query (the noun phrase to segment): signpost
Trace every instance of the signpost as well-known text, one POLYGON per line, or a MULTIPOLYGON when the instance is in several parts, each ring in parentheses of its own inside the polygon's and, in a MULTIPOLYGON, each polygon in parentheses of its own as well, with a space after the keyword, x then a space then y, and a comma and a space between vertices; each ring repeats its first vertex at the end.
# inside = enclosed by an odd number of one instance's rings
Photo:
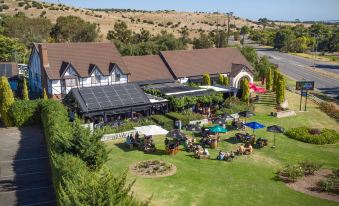
POLYGON ((297 81, 296 84, 296 90, 300 90, 300 97, 301 95, 300 102, 300 112, 302 109, 302 97, 303 97, 307 98, 305 100, 305 106, 304 111, 308 110, 307 109, 307 105, 308 91, 310 90, 314 90, 314 81, 297 81))

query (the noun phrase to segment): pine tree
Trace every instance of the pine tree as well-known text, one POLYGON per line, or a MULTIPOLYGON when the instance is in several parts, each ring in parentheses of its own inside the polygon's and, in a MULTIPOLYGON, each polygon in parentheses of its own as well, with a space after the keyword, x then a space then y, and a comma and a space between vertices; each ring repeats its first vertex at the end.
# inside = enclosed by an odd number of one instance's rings
POLYGON ((249 83, 247 79, 246 78, 242 80, 242 101, 247 102, 249 101, 250 91, 249 87, 249 83))
POLYGON ((223 85, 225 86, 229 86, 229 80, 227 76, 224 76, 223 79, 223 85))
POLYGON ((276 100, 277 104, 280 104, 285 101, 285 79, 283 75, 279 74, 278 74, 277 78, 276 93, 276 100))
POLYGON ((211 85, 210 75, 207 73, 203 75, 203 85, 211 85))
POLYGON ((43 94, 43 100, 48 100, 48 97, 45 89, 44 87, 43 94))
POLYGON ((276 89, 278 83, 277 80, 278 79, 279 71, 276 69, 275 68, 273 74, 273 78, 272 91, 274 91, 275 93, 276 89))
POLYGON ((8 81, 7 77, 3 77, 0 77, 0 113, 3 123, 8 127, 13 126, 13 124, 12 119, 11 119, 9 114, 9 110, 11 106, 14 102, 14 96, 9 84, 8 81))
POLYGON ((271 90, 272 82, 272 77, 271 68, 267 71, 266 78, 266 88, 269 92, 271 90))
POLYGON ((222 74, 219 74, 218 79, 218 83, 219 85, 223 85, 223 82, 224 78, 222 74))
POLYGON ((22 95, 23 100, 29 100, 28 88, 27 85, 26 78, 23 79, 23 84, 22 93, 23 97, 22 95))

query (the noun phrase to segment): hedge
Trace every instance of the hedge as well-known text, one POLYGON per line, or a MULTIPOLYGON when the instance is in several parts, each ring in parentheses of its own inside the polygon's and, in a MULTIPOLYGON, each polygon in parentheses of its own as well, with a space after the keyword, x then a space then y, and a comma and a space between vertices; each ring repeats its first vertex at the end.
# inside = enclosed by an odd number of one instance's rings
POLYGON ((304 142, 314 144, 333 144, 339 141, 339 134, 336 133, 336 131, 328 129, 324 129, 320 131, 316 129, 312 129, 305 127, 300 127, 298 128, 293 128, 288 130, 285 134, 290 138, 298 140, 304 142), (317 131, 319 132, 314 132, 317 131))
POLYGON ((339 107, 334 104, 336 103, 332 103, 322 102, 324 103, 320 103, 320 110, 322 110, 324 112, 329 116, 333 118, 338 122, 339 122, 339 107))
POLYGON ((181 120, 183 126, 184 125, 188 125, 190 121, 196 120, 200 120, 204 118, 203 117, 201 114, 194 113, 189 111, 185 111, 181 113, 175 112, 171 112, 166 114, 167 117, 175 121, 177 120, 181 120))
POLYGON ((153 120, 154 120, 154 121, 165 129, 168 130, 172 130, 174 125, 174 124, 173 120, 163 115, 153 115, 149 117, 153 120))
POLYGON ((144 118, 136 122, 128 120, 124 120, 123 124, 121 126, 115 127, 106 126, 98 130, 102 132, 102 134, 111 134, 124 132, 129 131, 134 129, 134 127, 138 127, 142 126, 153 125, 155 124, 155 122, 148 118, 144 118))
POLYGON ((33 101, 25 100, 18 100, 20 101, 15 101, 13 105, 11 105, 11 107, 9 111, 9 113, 16 126, 19 127, 27 126, 32 125, 36 125, 40 124, 40 106, 41 100, 31 100, 33 101))

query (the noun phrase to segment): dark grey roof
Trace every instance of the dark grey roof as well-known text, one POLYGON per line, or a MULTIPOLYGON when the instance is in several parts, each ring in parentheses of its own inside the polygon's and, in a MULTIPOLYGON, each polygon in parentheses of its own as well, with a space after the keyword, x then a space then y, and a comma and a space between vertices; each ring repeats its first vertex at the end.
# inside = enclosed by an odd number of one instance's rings
POLYGON ((6 76, 7 78, 11 78, 18 75, 18 70, 17 65, 16 63, 8 62, 0 62, 0 76, 6 76))
POLYGON ((71 90, 72 94, 79 105, 82 113, 101 111, 116 110, 122 109, 124 108, 140 106, 144 105, 151 104, 150 100, 148 99, 146 95, 140 87, 136 84, 120 84, 118 85, 109 85, 97 87, 92 87, 76 88, 71 90))

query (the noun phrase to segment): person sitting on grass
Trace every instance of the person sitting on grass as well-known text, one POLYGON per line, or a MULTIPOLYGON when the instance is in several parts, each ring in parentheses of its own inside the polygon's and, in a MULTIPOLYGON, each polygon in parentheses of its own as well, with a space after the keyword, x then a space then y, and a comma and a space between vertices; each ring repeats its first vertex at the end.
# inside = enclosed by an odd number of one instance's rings
POLYGON ((251 144, 249 143, 245 145, 245 154, 252 154, 253 150, 253 148, 251 144))
POLYGON ((243 155, 245 152, 244 144, 241 144, 237 150, 237 152, 239 155, 243 155))
POLYGON ((208 150, 206 149, 208 148, 205 148, 203 154, 209 156, 210 155, 208 150))
POLYGON ((225 154, 225 153, 220 150, 218 156, 217 155, 217 160, 224 160, 225 154))

